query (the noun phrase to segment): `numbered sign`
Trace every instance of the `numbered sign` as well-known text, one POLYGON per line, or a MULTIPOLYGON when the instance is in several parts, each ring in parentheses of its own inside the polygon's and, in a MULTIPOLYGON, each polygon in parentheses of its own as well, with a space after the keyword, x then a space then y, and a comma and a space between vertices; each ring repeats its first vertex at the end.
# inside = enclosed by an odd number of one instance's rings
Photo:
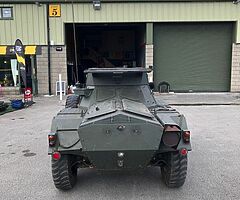
POLYGON ((61 6, 58 4, 53 4, 49 5, 49 16, 52 17, 60 17, 61 15, 61 6))

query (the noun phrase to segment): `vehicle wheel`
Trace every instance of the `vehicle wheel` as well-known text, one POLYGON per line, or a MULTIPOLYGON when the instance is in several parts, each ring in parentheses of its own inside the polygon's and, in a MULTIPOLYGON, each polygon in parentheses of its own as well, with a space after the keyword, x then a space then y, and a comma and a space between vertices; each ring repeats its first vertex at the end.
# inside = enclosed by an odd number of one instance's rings
POLYGON ((187 155, 184 156, 179 153, 180 152, 173 152, 165 154, 167 155, 165 157, 166 164, 161 167, 161 171, 163 180, 168 187, 175 188, 181 187, 184 183, 186 178, 187 172, 187 155))
POLYGON ((60 159, 58 160, 56 160, 52 159, 52 175, 54 183, 56 188, 63 190, 67 190, 71 189, 75 185, 77 178, 77 167, 73 166, 73 160, 71 156, 67 155, 62 155, 60 159))
POLYGON ((78 106, 80 98, 78 95, 69 95, 71 96, 67 96, 65 107, 66 108, 78 108, 78 106))

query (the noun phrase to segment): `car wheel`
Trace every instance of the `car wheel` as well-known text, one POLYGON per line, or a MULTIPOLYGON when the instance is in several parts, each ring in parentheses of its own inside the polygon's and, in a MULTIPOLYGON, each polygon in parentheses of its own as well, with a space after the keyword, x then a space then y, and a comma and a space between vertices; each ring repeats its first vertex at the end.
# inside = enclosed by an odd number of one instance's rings
POLYGON ((60 159, 58 160, 54 160, 52 157, 52 175, 54 183, 56 188, 63 190, 67 190, 71 189, 75 185, 77 177, 77 168, 74 166, 73 157, 68 155, 62 155, 60 159))
POLYGON ((80 102, 80 97, 77 95, 69 95, 71 96, 67 96, 65 107, 66 108, 78 108, 79 100, 80 102))
POLYGON ((165 164, 161 167, 161 171, 163 180, 168 187, 175 188, 181 187, 184 183, 186 178, 187 172, 187 155, 181 155, 178 151, 176 152, 172 152, 168 153, 164 156, 165 158, 165 164))

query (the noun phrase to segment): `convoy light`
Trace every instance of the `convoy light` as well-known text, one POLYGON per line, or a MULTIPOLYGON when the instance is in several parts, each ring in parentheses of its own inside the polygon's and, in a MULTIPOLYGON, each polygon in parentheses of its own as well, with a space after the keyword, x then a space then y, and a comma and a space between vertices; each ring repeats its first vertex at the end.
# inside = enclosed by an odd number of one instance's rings
POLYGON ((162 135, 162 140, 164 144, 165 145, 170 147, 174 147, 175 146, 179 143, 180 137, 180 130, 177 126, 171 125, 167 125, 164 130, 163 137, 162 135))
POLYGON ((118 152, 118 156, 119 158, 123 158, 124 157, 124 153, 122 152, 118 152))

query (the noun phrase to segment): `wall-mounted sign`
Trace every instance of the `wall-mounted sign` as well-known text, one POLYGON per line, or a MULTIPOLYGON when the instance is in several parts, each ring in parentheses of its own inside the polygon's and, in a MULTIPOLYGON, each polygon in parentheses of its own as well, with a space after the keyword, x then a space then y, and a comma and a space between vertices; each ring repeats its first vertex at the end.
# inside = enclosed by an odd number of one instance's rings
POLYGON ((61 17, 61 8, 60 4, 50 4, 49 7, 49 16, 52 17, 61 17))
POLYGON ((24 91, 24 101, 27 102, 33 101, 32 90, 31 88, 25 88, 24 91))
POLYGON ((62 47, 56 47, 56 51, 62 51, 63 50, 62 47))
MULTIPOLYGON (((27 55, 41 55, 42 53, 42 48, 41 46, 31 45, 27 45, 29 46, 24 46, 24 54, 27 55)), ((15 46, 10 45, 8 46, 4 46, 0 45, 0 55, 14 55, 15 53, 15 46)))

